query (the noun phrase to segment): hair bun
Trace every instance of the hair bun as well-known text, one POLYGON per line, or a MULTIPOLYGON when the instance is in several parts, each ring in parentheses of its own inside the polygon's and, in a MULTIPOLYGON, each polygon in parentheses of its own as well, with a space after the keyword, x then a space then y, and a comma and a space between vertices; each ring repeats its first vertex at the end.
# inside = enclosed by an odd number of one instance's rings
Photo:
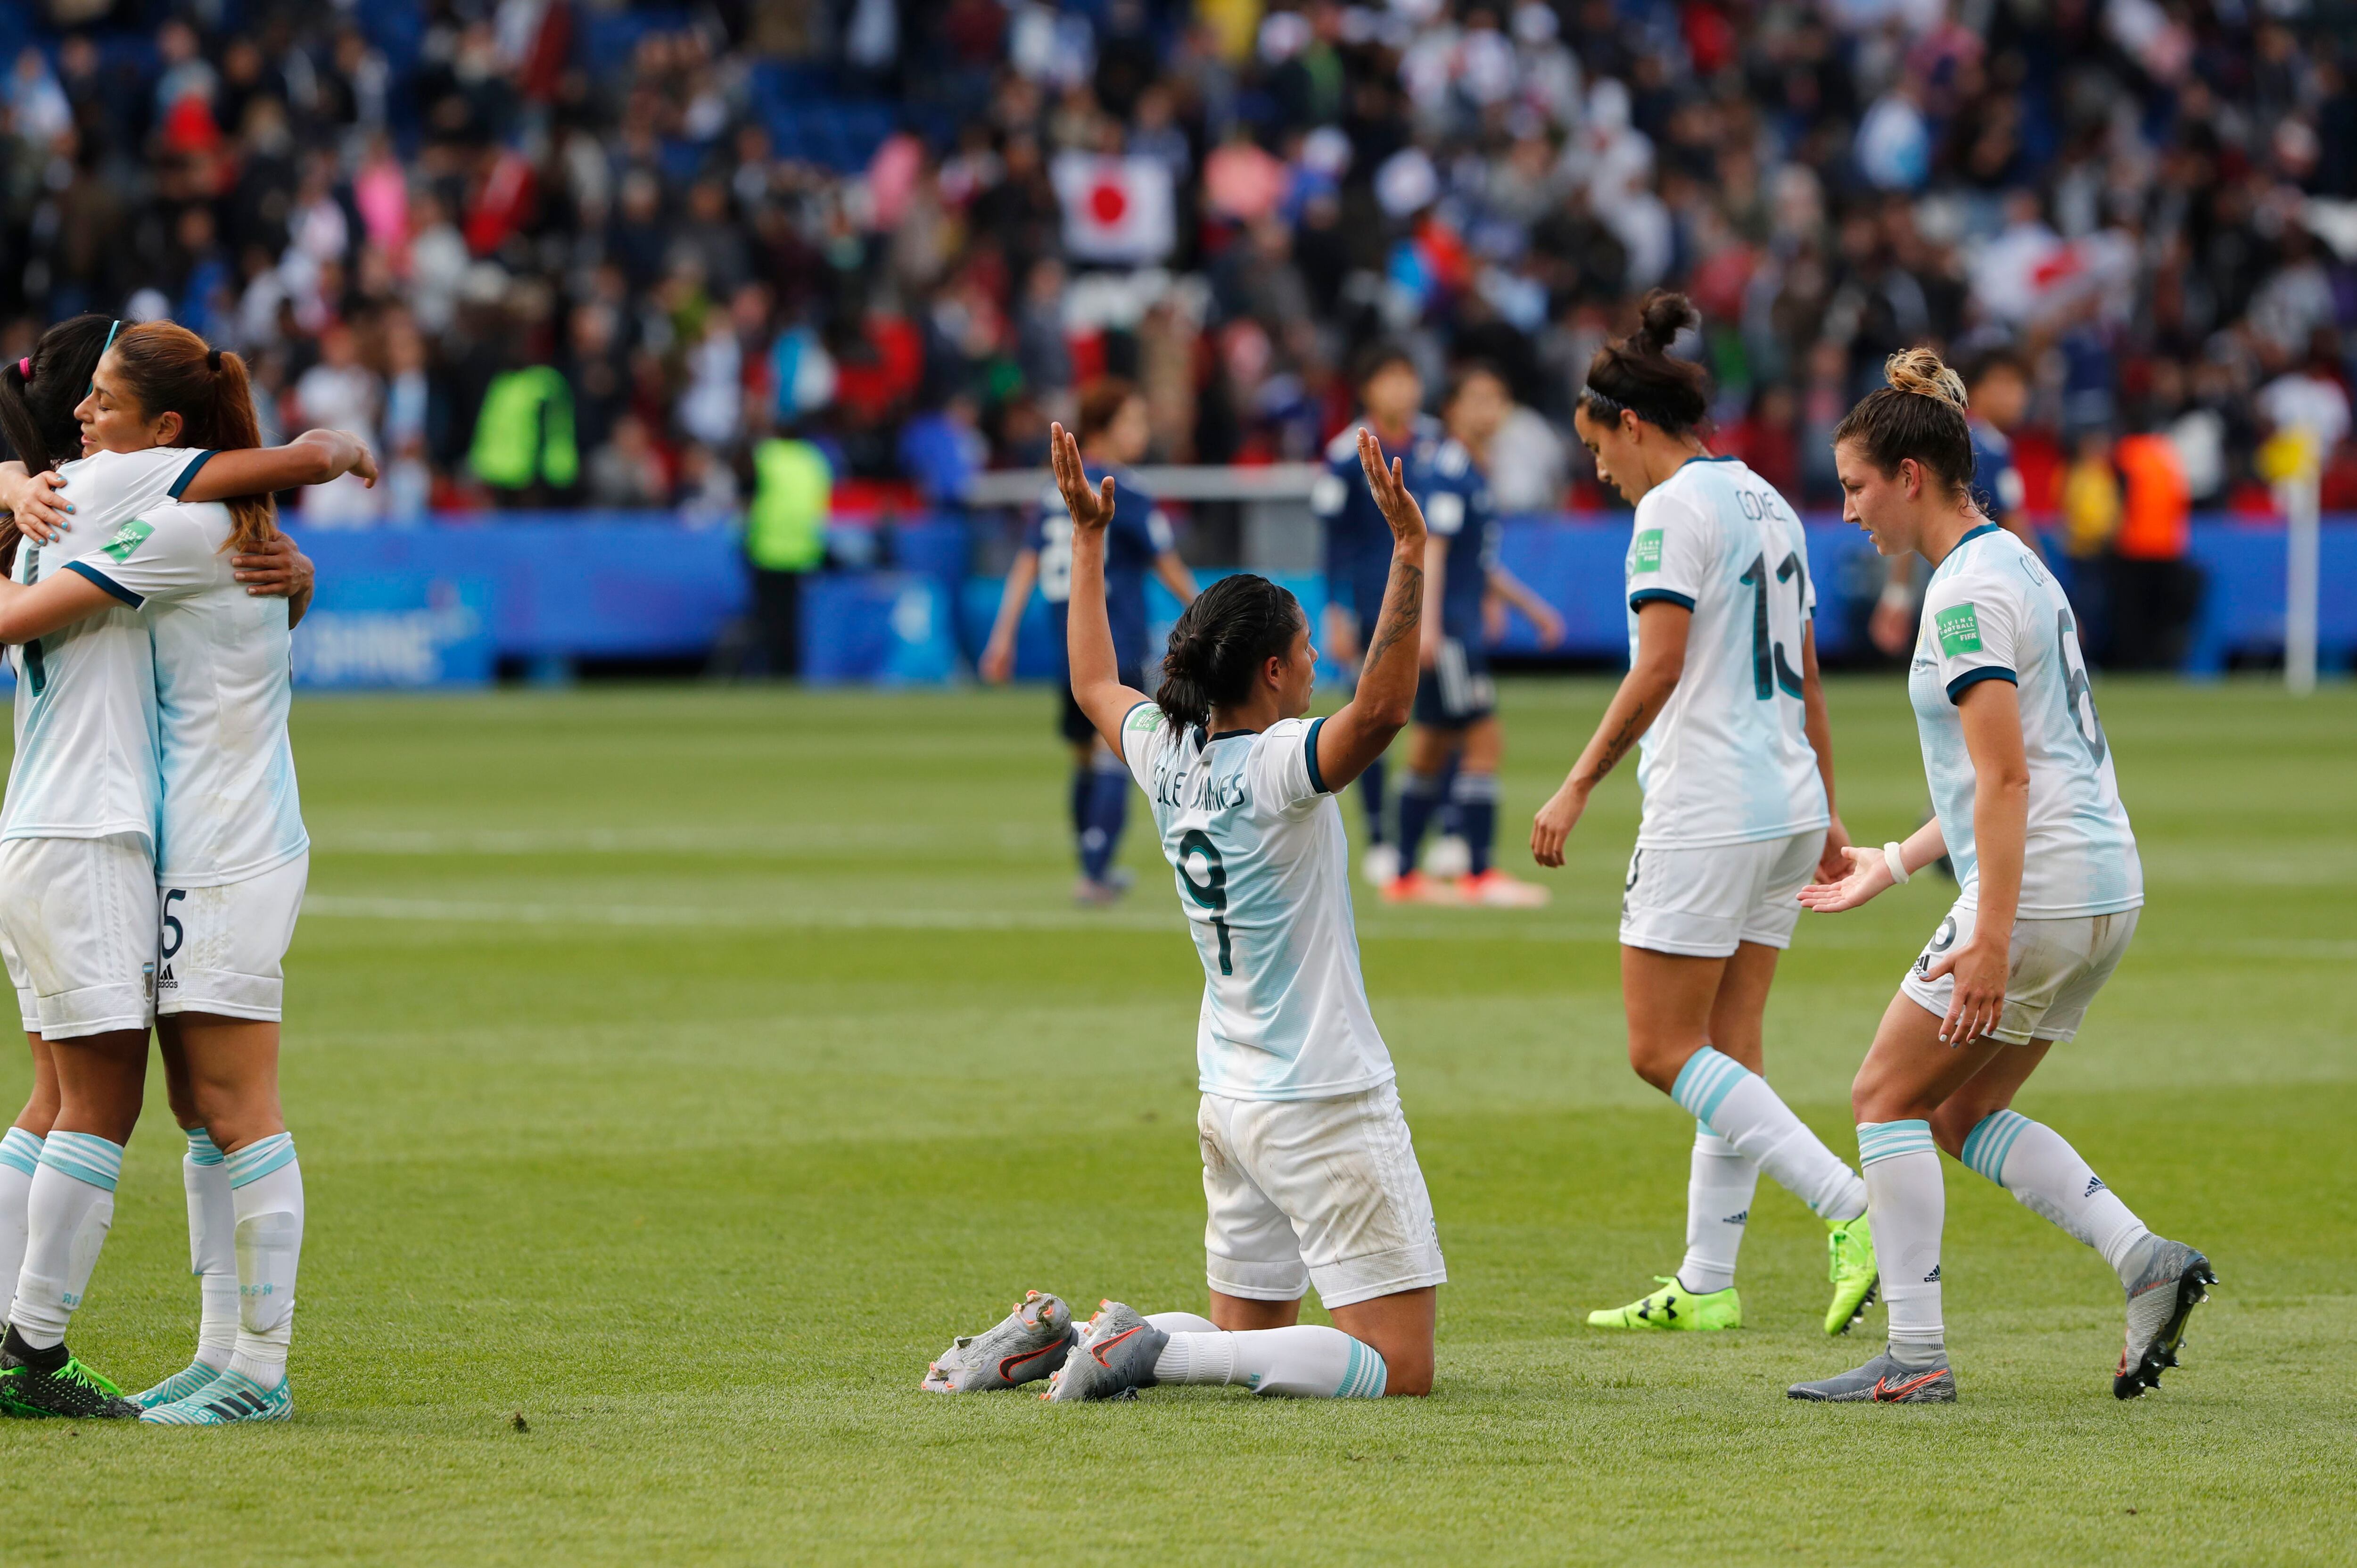
POLYGON ((1895 391, 1920 394, 1945 402, 1961 410, 1967 408, 1967 396, 1962 378, 1930 349, 1918 347, 1892 354, 1886 360, 1885 372, 1888 384, 1895 391))
POLYGON ((1700 315, 1689 297, 1684 294, 1657 288, 1647 295, 1640 306, 1640 328, 1631 346, 1639 344, 1664 354, 1683 330, 1699 326, 1700 315))

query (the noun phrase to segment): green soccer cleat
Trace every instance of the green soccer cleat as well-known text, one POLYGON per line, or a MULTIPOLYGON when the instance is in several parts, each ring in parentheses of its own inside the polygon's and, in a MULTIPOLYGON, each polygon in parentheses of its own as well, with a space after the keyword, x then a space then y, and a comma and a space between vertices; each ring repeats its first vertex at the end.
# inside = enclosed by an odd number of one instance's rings
POLYGON ((0 1353, 0 1409, 10 1416, 29 1418, 105 1419, 134 1419, 140 1413, 137 1406, 124 1397, 117 1384, 70 1356, 55 1370, 42 1370, 13 1356, 0 1353))
POLYGON ((1587 1320, 1590 1326, 1620 1329, 1705 1331, 1736 1329, 1742 1326, 1739 1294, 1734 1286, 1705 1294, 1691 1294, 1673 1276, 1656 1276, 1657 1283, 1665 1288, 1622 1307, 1591 1312, 1587 1320))
POLYGON ((193 1425, 225 1424, 247 1422, 283 1422, 291 1420, 294 1411, 290 1380, 283 1378, 274 1388, 265 1390, 249 1377, 225 1369, 219 1377, 192 1397, 142 1411, 137 1418, 144 1423, 193 1425))
POLYGON ((1878 1287, 1878 1265, 1867 1218, 1864 1214, 1851 1220, 1828 1222, 1829 1277, 1835 1291, 1824 1319, 1824 1330, 1828 1336, 1842 1336, 1863 1318, 1866 1307, 1876 1300, 1878 1287))
POLYGON ((178 1402, 200 1392, 220 1378, 223 1369, 198 1361, 149 1389, 131 1397, 133 1402, 143 1411, 178 1402))

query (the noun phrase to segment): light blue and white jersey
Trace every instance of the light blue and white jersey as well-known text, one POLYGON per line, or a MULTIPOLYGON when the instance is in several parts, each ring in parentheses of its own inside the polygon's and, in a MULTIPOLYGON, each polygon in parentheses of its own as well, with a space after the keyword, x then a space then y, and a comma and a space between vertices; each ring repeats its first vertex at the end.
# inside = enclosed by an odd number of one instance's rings
POLYGON ((1997 679, 2016 685, 2029 782, 2023 875, 2017 916, 2029 918, 2058 918, 2122 912, 2143 904, 2140 859, 2117 786, 2108 743, 2096 714, 2071 604, 2041 563, 2018 538, 1992 523, 1968 532, 1931 575, 1909 682, 1931 794, 1964 903, 1976 905, 1978 890, 1974 822, 1975 774, 1964 743, 1958 701, 1975 683, 1997 679))
POLYGON ((1187 914, 1206 979, 1198 1040, 1200 1088, 1205 1092, 1244 1101, 1300 1101, 1352 1094, 1391 1080, 1395 1072, 1369 1007, 1359 961, 1349 879, 1349 850, 1340 813, 1317 769, 1318 721, 1286 720, 1260 733, 1177 730, 1150 702, 1132 708, 1121 729, 1125 759, 1148 798, 1182 909, 1187 914))
POLYGON ((253 596, 234 579, 230 545, 235 521, 224 505, 169 503, 145 510, 135 523, 147 531, 127 557, 101 564, 115 593, 138 609, 153 641, 161 792, 157 880, 184 888, 241 882, 285 865, 307 851, 287 727, 291 699, 291 644, 287 599, 253 596))
POLYGON ((1816 608, 1803 530, 1795 512, 1772 488, 1735 457, 1695 457, 1639 500, 1625 568, 1630 657, 1638 657, 1640 607, 1648 601, 1665 600, 1693 611, 1683 672, 1666 704, 1641 739, 1638 777, 1642 797, 1640 848, 1701 848, 1778 839, 1830 825, 1828 804, 1815 754, 1803 728, 1803 639, 1816 608))
MULTIPOLYGON (((16 649, 15 749, 0 824, 0 838, 91 838, 133 833, 153 845, 159 801, 155 680, 148 629, 128 601, 16 649)), ((59 467, 72 511, 61 537, 45 544, 21 542, 12 573, 15 582, 27 585, 69 570, 114 590, 110 575, 140 549, 146 536, 133 520, 183 490, 211 454, 176 447, 130 453, 99 452, 59 467)))

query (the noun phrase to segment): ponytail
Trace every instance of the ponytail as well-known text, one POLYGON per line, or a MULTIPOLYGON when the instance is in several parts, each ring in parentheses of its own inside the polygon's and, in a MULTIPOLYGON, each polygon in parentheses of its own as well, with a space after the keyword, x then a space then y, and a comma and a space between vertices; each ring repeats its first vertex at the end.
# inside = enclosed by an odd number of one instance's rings
POLYGON ((1950 495, 1966 496, 1975 468, 1963 380, 1929 348, 1916 348, 1889 356, 1885 365, 1887 386, 1873 392, 1853 408, 1833 433, 1834 446, 1854 442, 1867 459, 1884 474, 1894 474, 1902 461, 1914 460, 1950 495))
POLYGON ((1681 332, 1699 325, 1700 315, 1685 295, 1657 289, 1648 294, 1640 306, 1640 329, 1619 342, 1600 346, 1591 360, 1579 402, 1593 420, 1612 424, 1624 410, 1674 435, 1684 435, 1703 422, 1708 408, 1705 371, 1699 364, 1671 357, 1668 351, 1681 332))
POLYGON ((1202 591, 1184 610, 1170 633, 1156 702, 1174 729, 1207 725, 1212 709, 1238 703, 1249 694, 1267 660, 1287 656, 1307 618, 1292 593, 1263 577, 1248 573, 1222 578, 1202 591))
MULTIPOLYGON (((124 329, 113 346, 124 391, 149 419, 168 412, 181 415, 183 446, 219 451, 250 449, 262 445, 247 367, 240 355, 210 347, 196 333, 169 322, 149 322, 124 329)), ((275 502, 269 494, 230 499, 224 502, 235 521, 228 548, 242 553, 257 549, 274 536, 275 502)))

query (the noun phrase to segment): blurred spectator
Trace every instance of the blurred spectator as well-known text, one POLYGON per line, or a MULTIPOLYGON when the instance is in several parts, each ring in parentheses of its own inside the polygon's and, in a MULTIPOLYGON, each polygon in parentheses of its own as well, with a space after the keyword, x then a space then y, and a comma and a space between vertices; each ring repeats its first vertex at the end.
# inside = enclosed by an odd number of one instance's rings
POLYGON ((775 435, 758 442, 752 450, 753 494, 748 511, 745 544, 753 584, 758 647, 769 677, 789 679, 800 671, 802 579, 823 564, 826 552, 824 530, 834 477, 826 455, 812 441, 775 435))
POLYGON ((608 439, 595 451, 588 464, 587 484, 590 502, 597 507, 619 509, 652 508, 667 501, 672 489, 662 459, 645 423, 633 413, 625 413, 613 424, 608 439))
POLYGON ((2190 545, 2190 496, 2176 449, 2164 435, 2147 433, 2123 437, 2113 454, 2122 478, 2120 520, 2114 542, 2109 599, 2111 663, 2128 669, 2171 669, 2182 662, 2190 626, 2200 603, 2200 571, 2186 559, 2190 545))
POLYGON ((1122 373, 1146 391, 1161 458, 1253 462, 1313 453, 1350 413, 1333 371, 1378 338, 1402 342, 1436 387, 1452 364, 1498 360, 1526 404, 1501 453, 1518 502, 1598 498, 1566 424, 1587 355, 1657 281, 1694 291, 1706 317, 1686 351, 1715 371, 1720 443, 1815 507, 1838 502, 1824 436, 1895 349, 1925 340, 1960 365, 2001 348, 2024 370, 2010 442, 2034 521, 2061 507, 2064 433, 2093 425, 2164 431, 2197 505, 2265 505, 2259 450, 2283 429, 2314 429, 2342 472, 2357 299, 2357 44, 2333 6, 1943 5, 1937 0, 1832 0, 1821 6, 1540 0, 837 0, 678 9, 380 1, 364 11, 205 6, 156 12, 151 54, 77 25, 88 8, 27 7, 0 92, 0 314, 17 336, 79 309, 165 308, 293 385, 290 417, 373 390, 389 459, 382 510, 562 499, 636 418, 617 472, 677 453, 661 503, 726 510, 695 474, 748 475, 768 432, 823 420, 851 478, 942 485, 942 462, 1028 464, 1079 381, 1122 373))
MULTIPOLYGON (((362 436, 374 448, 382 448, 376 428, 383 392, 378 376, 359 360, 354 332, 342 323, 330 323, 319 336, 319 360, 296 380, 292 399, 300 426, 346 429, 362 436)), ((381 515, 385 492, 350 474, 300 492, 301 521, 313 526, 368 526, 381 515)))

